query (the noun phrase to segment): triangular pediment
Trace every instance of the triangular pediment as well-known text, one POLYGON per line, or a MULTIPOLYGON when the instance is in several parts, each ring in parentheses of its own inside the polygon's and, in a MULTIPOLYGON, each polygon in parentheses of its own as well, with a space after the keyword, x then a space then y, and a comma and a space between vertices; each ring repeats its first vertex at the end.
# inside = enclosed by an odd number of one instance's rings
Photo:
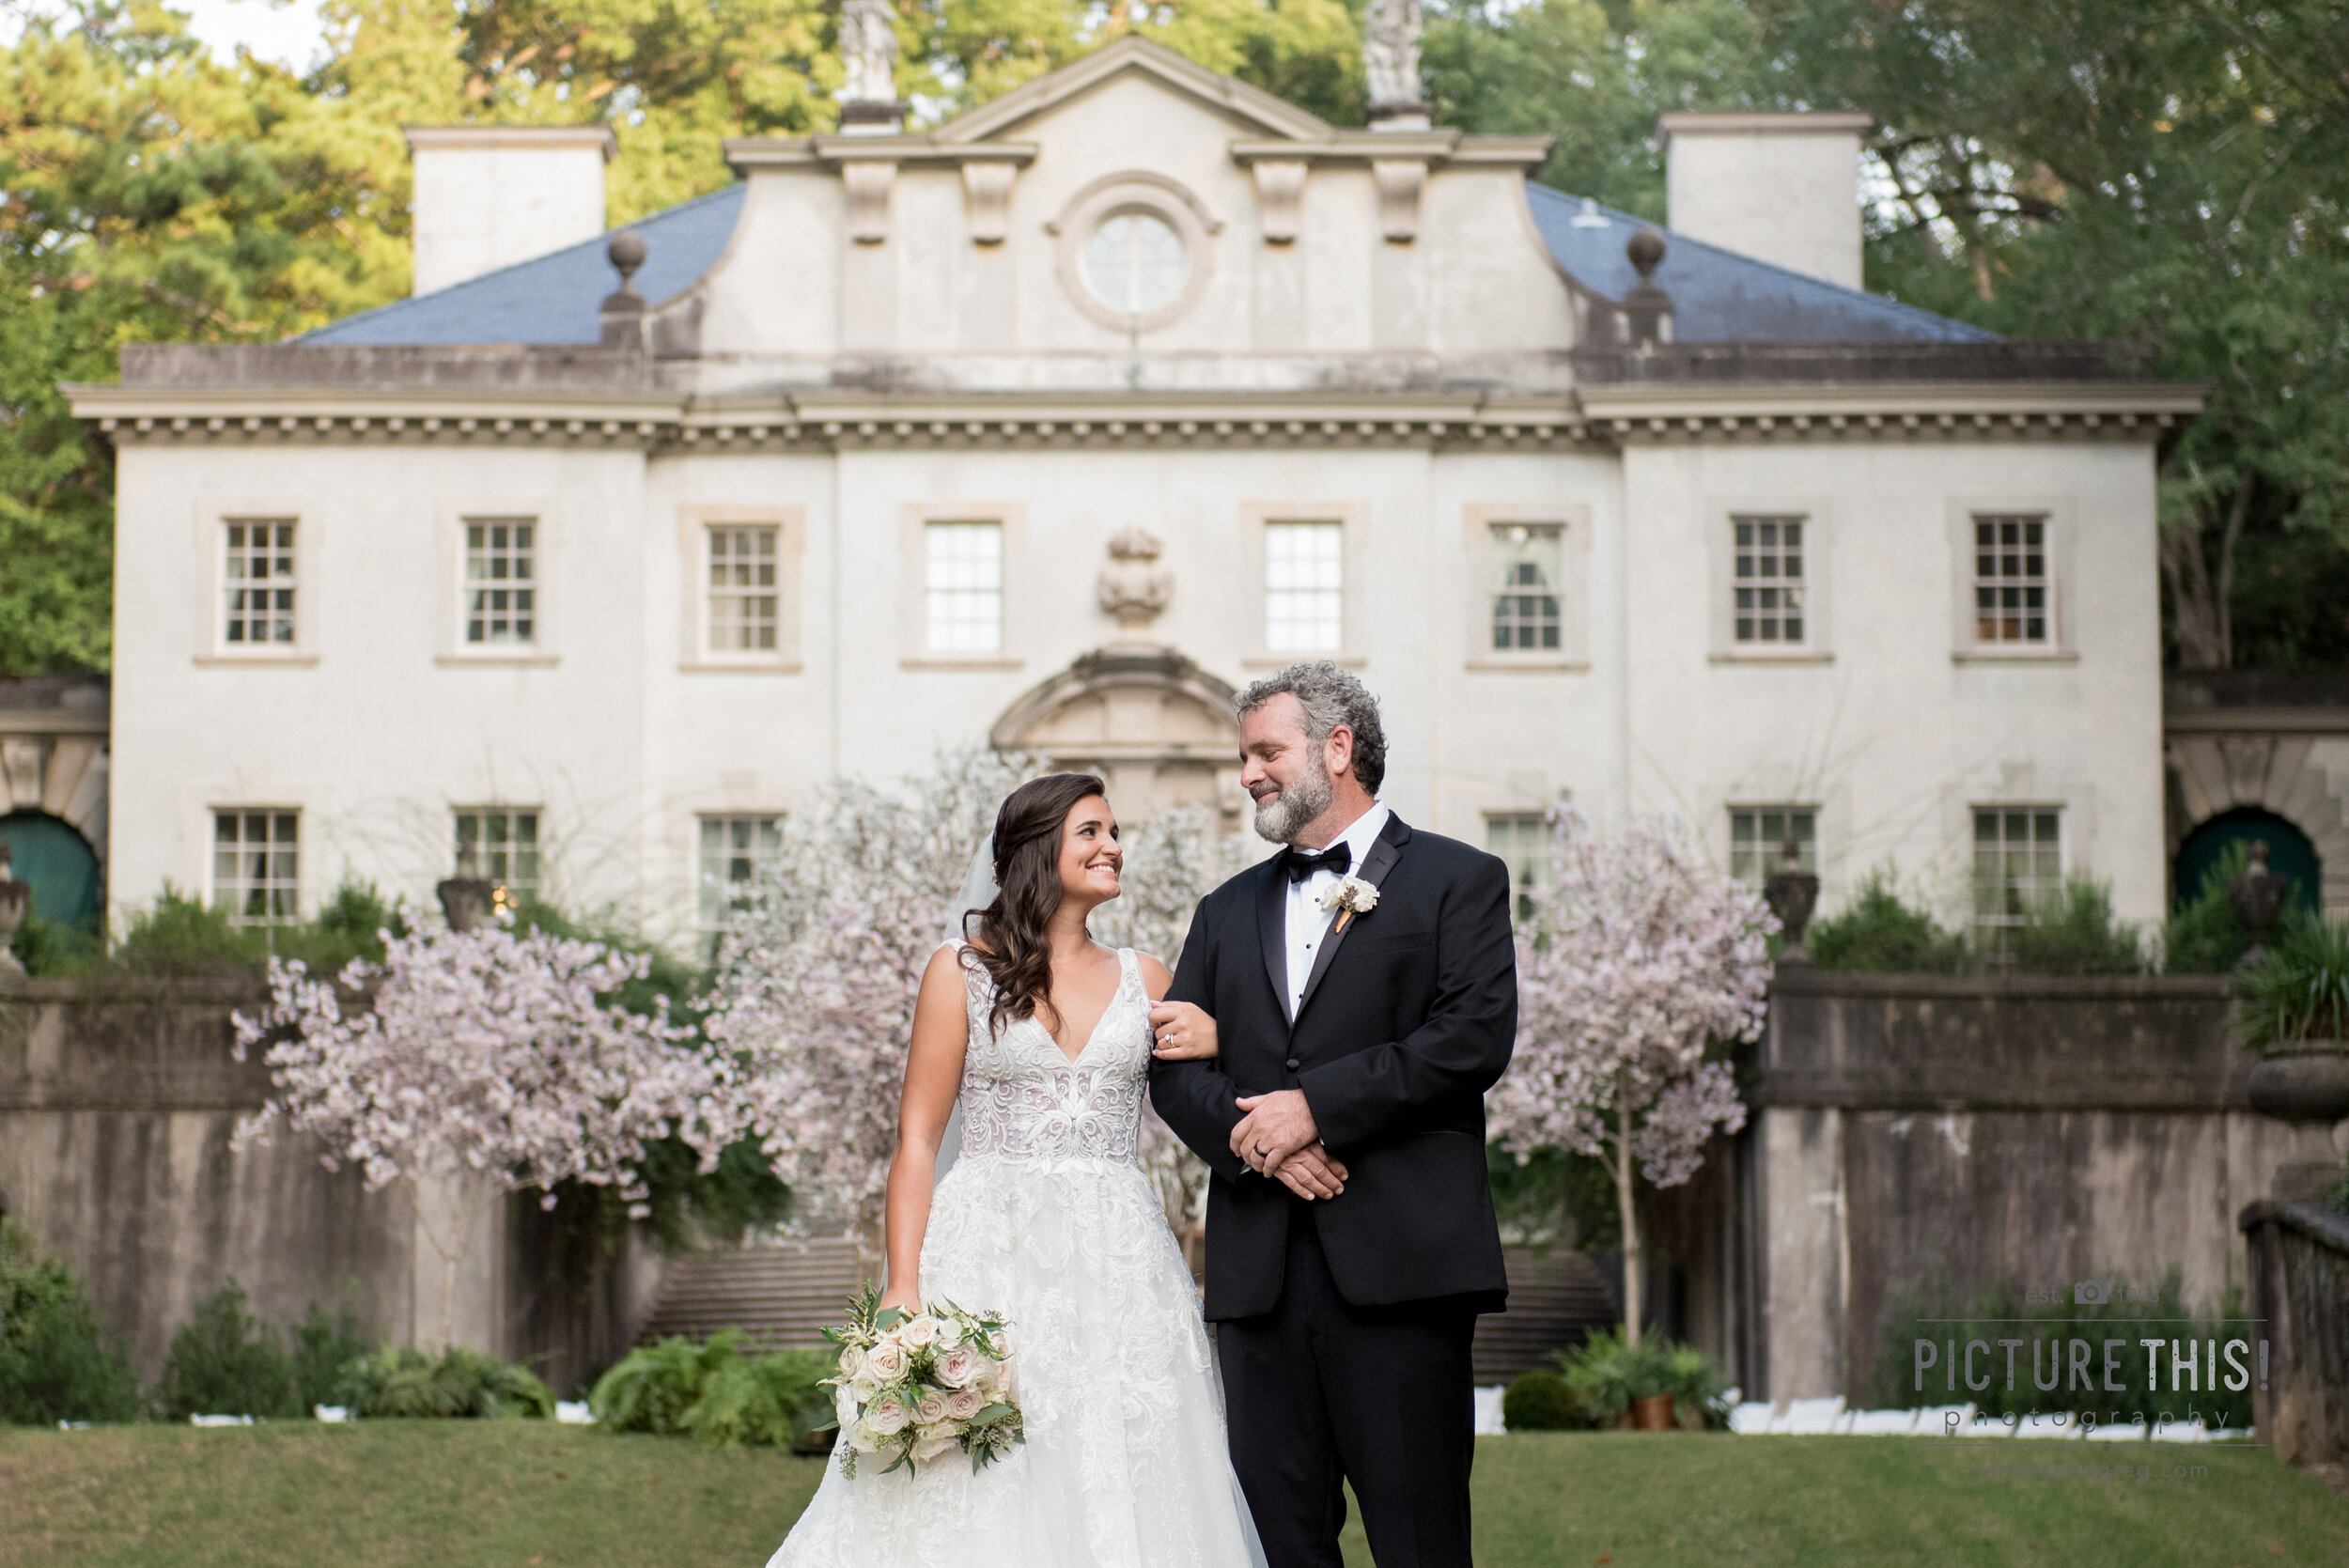
POLYGON ((1034 80, 939 128, 934 137, 940 144, 969 144, 1004 136, 1028 122, 1131 72, 1147 75, 1174 92, 1229 116, 1247 132, 1269 138, 1322 141, 1333 134, 1333 128, 1317 116, 1229 75, 1213 71, 1161 45, 1128 33, 1069 66, 1034 80))

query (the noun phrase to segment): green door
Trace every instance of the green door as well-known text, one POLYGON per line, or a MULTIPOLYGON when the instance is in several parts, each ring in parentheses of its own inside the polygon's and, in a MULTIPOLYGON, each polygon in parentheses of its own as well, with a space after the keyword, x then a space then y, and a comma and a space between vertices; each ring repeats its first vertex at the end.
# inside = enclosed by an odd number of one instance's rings
POLYGON ((2216 815, 2194 830, 2181 846, 2174 866, 2173 896, 2181 906, 2198 897, 2206 876, 2233 845, 2263 841, 2268 846, 2267 867, 2292 884, 2292 903, 2312 914, 2321 911, 2321 861, 2310 840, 2288 820, 2260 809, 2246 808, 2216 815))
POLYGON ((100 935, 102 893, 97 857, 80 832, 61 819, 39 812, 17 812, 0 817, 0 839, 11 848, 13 876, 32 885, 31 914, 49 924, 74 927, 94 939, 100 935))

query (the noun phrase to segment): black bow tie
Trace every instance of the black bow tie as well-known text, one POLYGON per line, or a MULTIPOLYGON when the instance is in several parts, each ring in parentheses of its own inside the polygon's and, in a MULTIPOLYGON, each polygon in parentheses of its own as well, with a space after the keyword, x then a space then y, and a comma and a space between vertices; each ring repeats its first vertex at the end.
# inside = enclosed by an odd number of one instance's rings
POLYGON ((1326 869, 1342 877, 1347 873, 1352 862, 1351 847, 1342 840, 1317 853, 1302 851, 1293 846, 1286 850, 1287 874, 1292 883, 1301 883, 1319 871, 1326 869))

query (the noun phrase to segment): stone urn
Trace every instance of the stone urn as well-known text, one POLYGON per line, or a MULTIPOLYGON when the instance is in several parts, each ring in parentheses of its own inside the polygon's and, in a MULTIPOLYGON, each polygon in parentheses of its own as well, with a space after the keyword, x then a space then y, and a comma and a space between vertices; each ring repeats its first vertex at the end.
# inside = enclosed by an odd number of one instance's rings
POLYGON ((2272 940, 2283 915, 2289 884, 2267 867, 2269 847, 2265 840, 2256 840, 2249 846, 2248 870, 2230 880, 2225 893, 2251 941, 2242 962, 2246 966, 2259 959, 2272 940))
POLYGON ((2285 1120, 2313 1122, 2338 1122, 2349 1117, 2349 1041, 2304 1041, 2270 1047, 2248 1073, 2247 1087, 2252 1106, 2263 1113, 2285 1120))
POLYGON ((1790 835, 1781 846, 1780 867, 1771 871, 1765 880, 1763 893, 1766 902, 1782 928, 1783 943, 1780 956, 1780 963, 1807 963, 1811 962, 1800 942, 1817 902, 1820 885, 1817 875, 1801 869, 1799 842, 1790 835))
POLYGON ((0 841, 0 975, 22 975, 25 970, 11 951, 11 945, 30 908, 32 888, 29 883, 12 876, 12 849, 5 841, 0 841))
POLYGON ((435 891, 451 930, 460 933, 476 929, 489 915, 495 893, 491 884, 478 874, 476 854, 470 843, 460 849, 456 876, 437 883, 435 891))

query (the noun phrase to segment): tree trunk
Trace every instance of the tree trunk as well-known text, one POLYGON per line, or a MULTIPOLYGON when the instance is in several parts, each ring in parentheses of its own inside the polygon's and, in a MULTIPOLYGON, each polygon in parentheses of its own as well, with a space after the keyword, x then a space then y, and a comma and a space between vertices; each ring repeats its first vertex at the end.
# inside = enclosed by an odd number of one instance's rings
POLYGON ((1627 1126, 1627 1113, 1622 1110, 1622 1097, 1619 1090, 1614 1174, 1623 1240, 1623 1297, 1626 1345, 1636 1350, 1641 1343, 1641 1252, 1634 1204, 1633 1166, 1627 1126))
POLYGON ((2200 522, 2175 524, 2159 532, 2159 560, 2169 589, 2181 665, 2195 671, 2232 667, 2232 600, 2236 553, 2253 488, 2250 476, 2240 472, 2219 536, 2217 574, 2214 582, 2203 547, 2203 529, 2200 522))

